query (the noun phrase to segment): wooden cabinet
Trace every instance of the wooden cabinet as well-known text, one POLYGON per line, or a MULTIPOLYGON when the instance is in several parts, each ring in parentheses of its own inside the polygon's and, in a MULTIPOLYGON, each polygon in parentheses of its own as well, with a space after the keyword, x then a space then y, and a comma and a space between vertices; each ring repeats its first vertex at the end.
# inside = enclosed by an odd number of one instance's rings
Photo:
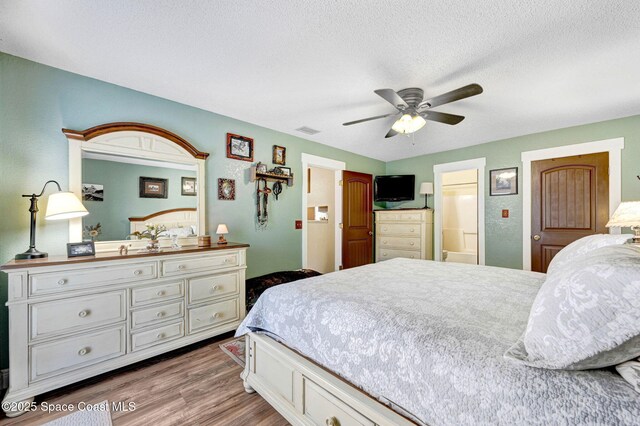
MULTIPOLYGON (((52 258, 34 261, 10 262, 0 268, 8 274, 9 342, 9 387, 3 402, 10 403, 32 400, 34 396, 207 338, 236 329, 245 315, 245 277, 247 245, 231 243, 224 247, 178 250, 149 255, 113 256, 99 255, 95 258, 61 259, 52 258)), ((7 416, 15 416, 22 413, 9 411, 7 416)))
POLYGON ((433 209, 418 209, 414 210, 375 210, 375 258, 376 262, 399 257, 419 259, 433 259, 433 209))

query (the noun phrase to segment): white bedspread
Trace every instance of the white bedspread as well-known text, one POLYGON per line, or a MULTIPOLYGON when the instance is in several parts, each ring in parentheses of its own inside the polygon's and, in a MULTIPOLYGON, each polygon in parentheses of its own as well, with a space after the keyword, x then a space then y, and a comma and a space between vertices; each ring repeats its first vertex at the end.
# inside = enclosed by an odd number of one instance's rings
POLYGON ((609 370, 587 371, 552 371, 515 364, 503 358, 503 354, 519 337, 525 328, 530 306, 544 278, 543 274, 499 268, 394 258, 388 261, 303 280, 271 288, 264 293, 237 331, 238 336, 251 330, 272 333, 285 343, 401 412, 406 411, 421 422, 432 425, 489 424, 571 424, 595 424, 638 425, 640 417, 640 395, 618 375, 609 370))

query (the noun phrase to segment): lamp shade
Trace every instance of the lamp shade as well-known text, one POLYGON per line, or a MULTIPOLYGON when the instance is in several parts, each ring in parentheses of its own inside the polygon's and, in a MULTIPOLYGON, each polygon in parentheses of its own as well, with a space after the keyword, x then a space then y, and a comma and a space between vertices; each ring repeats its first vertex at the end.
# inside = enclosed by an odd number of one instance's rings
POLYGON ((606 227, 640 227, 640 201, 634 201, 632 202, 622 202, 618 207, 606 225, 606 227))
POLYGON ((420 191, 419 193, 423 195, 432 195, 434 192, 433 183, 431 182, 422 182, 420 187, 420 191))
POLYGON ((229 233, 228 229, 226 225, 227 224, 219 224, 216 231, 216 234, 225 234, 229 233))
POLYGON ((392 125, 392 129, 397 132, 403 134, 407 134, 415 132, 421 129, 426 123, 424 118, 417 114, 412 115, 408 114, 404 114, 392 125))
POLYGON ((87 210, 75 194, 71 192, 59 192, 51 194, 48 198, 47 207, 45 217, 46 220, 56 220, 69 219, 84 216, 89 214, 87 210))

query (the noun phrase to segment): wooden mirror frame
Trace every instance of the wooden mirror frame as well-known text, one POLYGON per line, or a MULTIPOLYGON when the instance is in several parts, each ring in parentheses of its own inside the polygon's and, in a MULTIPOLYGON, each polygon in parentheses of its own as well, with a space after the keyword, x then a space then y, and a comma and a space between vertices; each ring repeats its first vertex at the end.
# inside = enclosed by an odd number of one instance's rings
MULTIPOLYGON (((146 124, 127 122, 117 122, 99 125, 82 131, 66 129, 62 129, 69 142, 69 190, 82 199, 82 152, 129 157, 195 166, 197 175, 198 185, 197 200, 198 232, 201 236, 206 234, 206 206, 205 202, 206 186, 205 162, 209 154, 198 150, 183 138, 162 128, 146 124)), ((117 251, 122 244, 131 244, 131 249, 140 249, 146 246, 146 240, 122 240, 118 241, 96 241, 96 252, 117 251)), ((69 242, 80 242, 83 238, 82 217, 69 220, 69 242)), ((197 245, 197 237, 187 237, 180 240, 181 245, 197 245)))

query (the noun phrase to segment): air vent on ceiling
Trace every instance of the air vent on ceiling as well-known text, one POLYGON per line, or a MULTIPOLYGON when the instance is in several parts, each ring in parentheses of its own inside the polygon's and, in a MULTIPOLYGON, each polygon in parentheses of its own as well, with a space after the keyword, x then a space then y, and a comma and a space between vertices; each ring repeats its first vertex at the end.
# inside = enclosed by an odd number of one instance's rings
POLYGON ((303 133, 310 135, 312 135, 316 134, 320 132, 319 130, 316 130, 306 126, 302 126, 304 127, 297 128, 296 130, 303 133))

